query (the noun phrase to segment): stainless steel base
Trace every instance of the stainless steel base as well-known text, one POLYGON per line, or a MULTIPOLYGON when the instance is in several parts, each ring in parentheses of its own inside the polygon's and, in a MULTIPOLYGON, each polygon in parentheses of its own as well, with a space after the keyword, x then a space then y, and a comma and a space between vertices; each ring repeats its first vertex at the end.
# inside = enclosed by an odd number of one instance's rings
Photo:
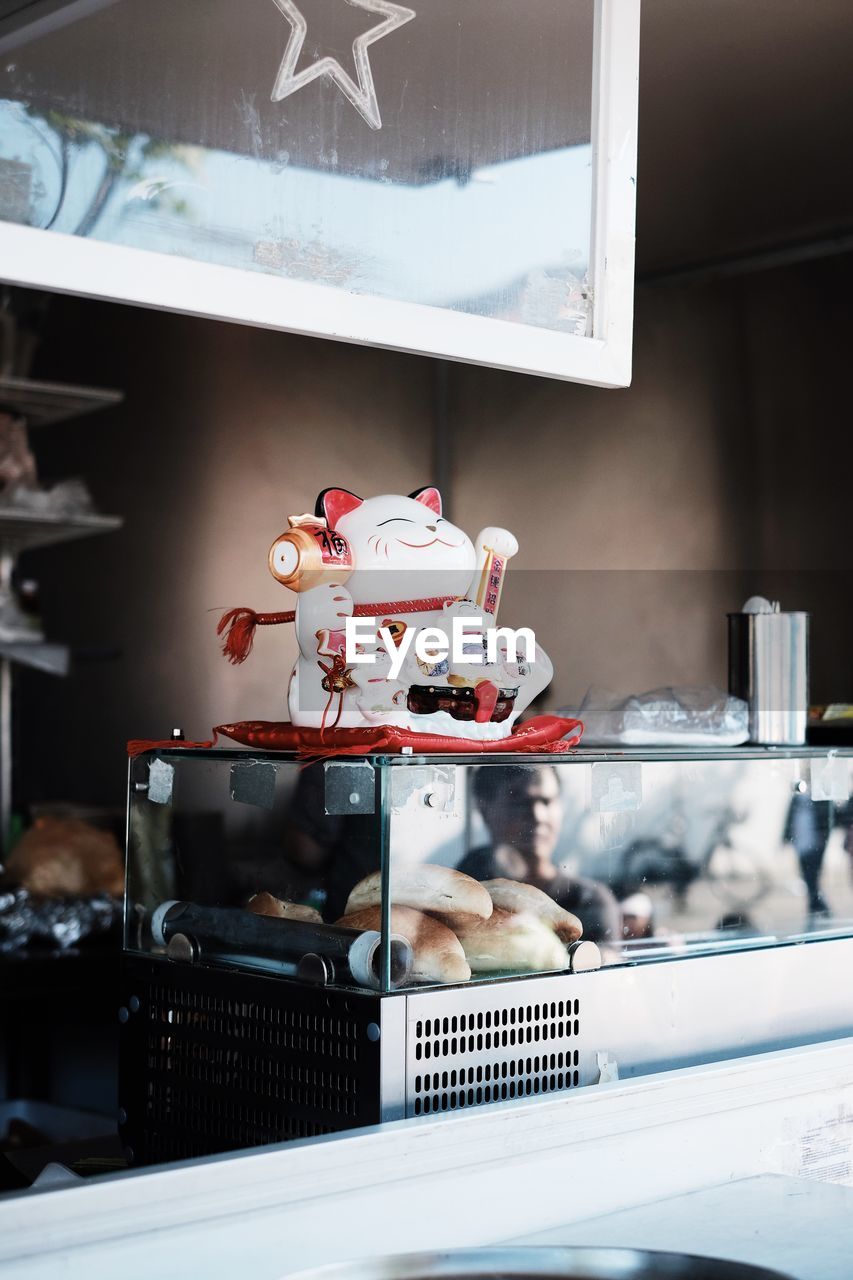
POLYGON ((421 1115, 570 1088, 593 1081, 594 1065, 589 1052, 584 1053, 581 985, 575 976, 554 975, 412 994, 406 997, 405 1115, 421 1115))
POLYGON ((381 1112, 383 1120, 430 1114, 594 1084, 617 1077, 626 1078, 853 1034, 853 996, 841 976, 853 969, 853 938, 830 938, 717 955, 695 956, 576 974, 555 974, 381 996, 381 1112))
POLYGON ((267 976, 157 959, 125 957, 126 997, 121 1012, 123 1133, 141 1161, 162 1160, 524 1098, 624 1078, 853 1034, 853 997, 845 977, 853 968, 853 938, 832 938, 717 955, 664 960, 585 973, 562 973, 384 994, 308 986, 267 976))

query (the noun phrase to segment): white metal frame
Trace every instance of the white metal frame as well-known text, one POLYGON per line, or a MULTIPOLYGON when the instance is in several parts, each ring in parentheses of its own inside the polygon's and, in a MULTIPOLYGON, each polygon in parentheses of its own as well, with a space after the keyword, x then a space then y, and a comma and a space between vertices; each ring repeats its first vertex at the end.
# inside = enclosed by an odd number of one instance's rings
POLYGON ((593 135, 596 166, 593 199, 593 337, 581 337, 435 307, 365 296, 328 287, 22 226, 0 223, 0 278, 9 283, 395 349, 611 387, 627 386, 631 377, 639 31, 640 0, 596 0, 596 66, 593 79, 593 135))

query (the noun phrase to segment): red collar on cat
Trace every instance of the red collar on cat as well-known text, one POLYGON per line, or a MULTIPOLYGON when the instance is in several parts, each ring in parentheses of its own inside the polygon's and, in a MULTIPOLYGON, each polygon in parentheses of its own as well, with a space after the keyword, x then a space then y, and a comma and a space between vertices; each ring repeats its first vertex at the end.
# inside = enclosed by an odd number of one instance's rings
MULTIPOLYGON (((225 635, 222 652, 232 664, 237 665, 245 661, 252 649, 255 630, 258 625, 272 625, 293 622, 295 618, 295 611, 268 613, 258 613, 248 608, 242 607, 233 609, 222 615, 217 628, 217 635, 225 635)), ((455 600, 456 596, 437 596, 428 598, 354 605, 354 616, 371 617, 390 614, 430 612, 440 610, 455 600)))

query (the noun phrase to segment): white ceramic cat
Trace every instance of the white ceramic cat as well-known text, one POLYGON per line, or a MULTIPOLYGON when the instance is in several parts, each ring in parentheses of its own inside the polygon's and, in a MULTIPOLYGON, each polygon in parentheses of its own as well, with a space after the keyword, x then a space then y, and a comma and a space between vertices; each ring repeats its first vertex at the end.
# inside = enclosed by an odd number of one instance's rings
POLYGON ((376 606, 377 626, 389 626, 396 635, 438 624, 449 632, 453 615, 484 614, 468 596, 480 578, 487 547, 508 559, 518 548, 509 531, 493 528, 481 532, 476 548, 465 533, 441 515, 441 497, 435 488, 424 488, 408 497, 388 495, 364 500, 342 489, 325 490, 318 500, 316 514, 350 543, 353 569, 343 581, 334 580, 301 592, 296 599, 296 632, 300 652, 291 676, 288 694, 290 716, 294 725, 325 728, 388 724, 422 732, 483 739, 508 737, 515 719, 550 682, 553 665, 537 644, 534 662, 507 662, 504 651, 493 664, 424 663, 416 657, 413 642, 396 680, 390 678, 391 659, 381 645, 376 645, 376 664, 347 664, 345 648, 345 622, 358 606, 376 606), (406 601, 424 602, 424 607, 412 613, 392 606, 406 601))

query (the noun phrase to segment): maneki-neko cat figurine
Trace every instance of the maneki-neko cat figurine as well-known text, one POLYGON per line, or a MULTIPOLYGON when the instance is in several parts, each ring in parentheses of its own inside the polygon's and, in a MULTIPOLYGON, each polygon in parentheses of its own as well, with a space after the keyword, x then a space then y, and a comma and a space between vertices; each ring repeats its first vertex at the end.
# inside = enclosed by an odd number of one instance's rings
POLYGON ((287 689, 292 725, 321 732, 381 725, 427 734, 495 742, 511 735, 515 720, 552 679, 552 665, 530 631, 520 653, 507 628, 497 628, 497 613, 506 565, 518 548, 512 533, 500 528, 485 528, 474 541, 443 516, 440 492, 429 486, 406 497, 389 495, 363 499, 341 488, 322 491, 314 514, 289 518, 289 528, 271 546, 269 562, 273 577, 298 593, 295 612, 263 615, 241 608, 224 615, 219 630, 226 633, 224 651, 232 662, 241 662, 250 650, 256 624, 295 621, 299 652, 287 689), (460 648, 451 643, 451 634, 464 636, 460 648))

